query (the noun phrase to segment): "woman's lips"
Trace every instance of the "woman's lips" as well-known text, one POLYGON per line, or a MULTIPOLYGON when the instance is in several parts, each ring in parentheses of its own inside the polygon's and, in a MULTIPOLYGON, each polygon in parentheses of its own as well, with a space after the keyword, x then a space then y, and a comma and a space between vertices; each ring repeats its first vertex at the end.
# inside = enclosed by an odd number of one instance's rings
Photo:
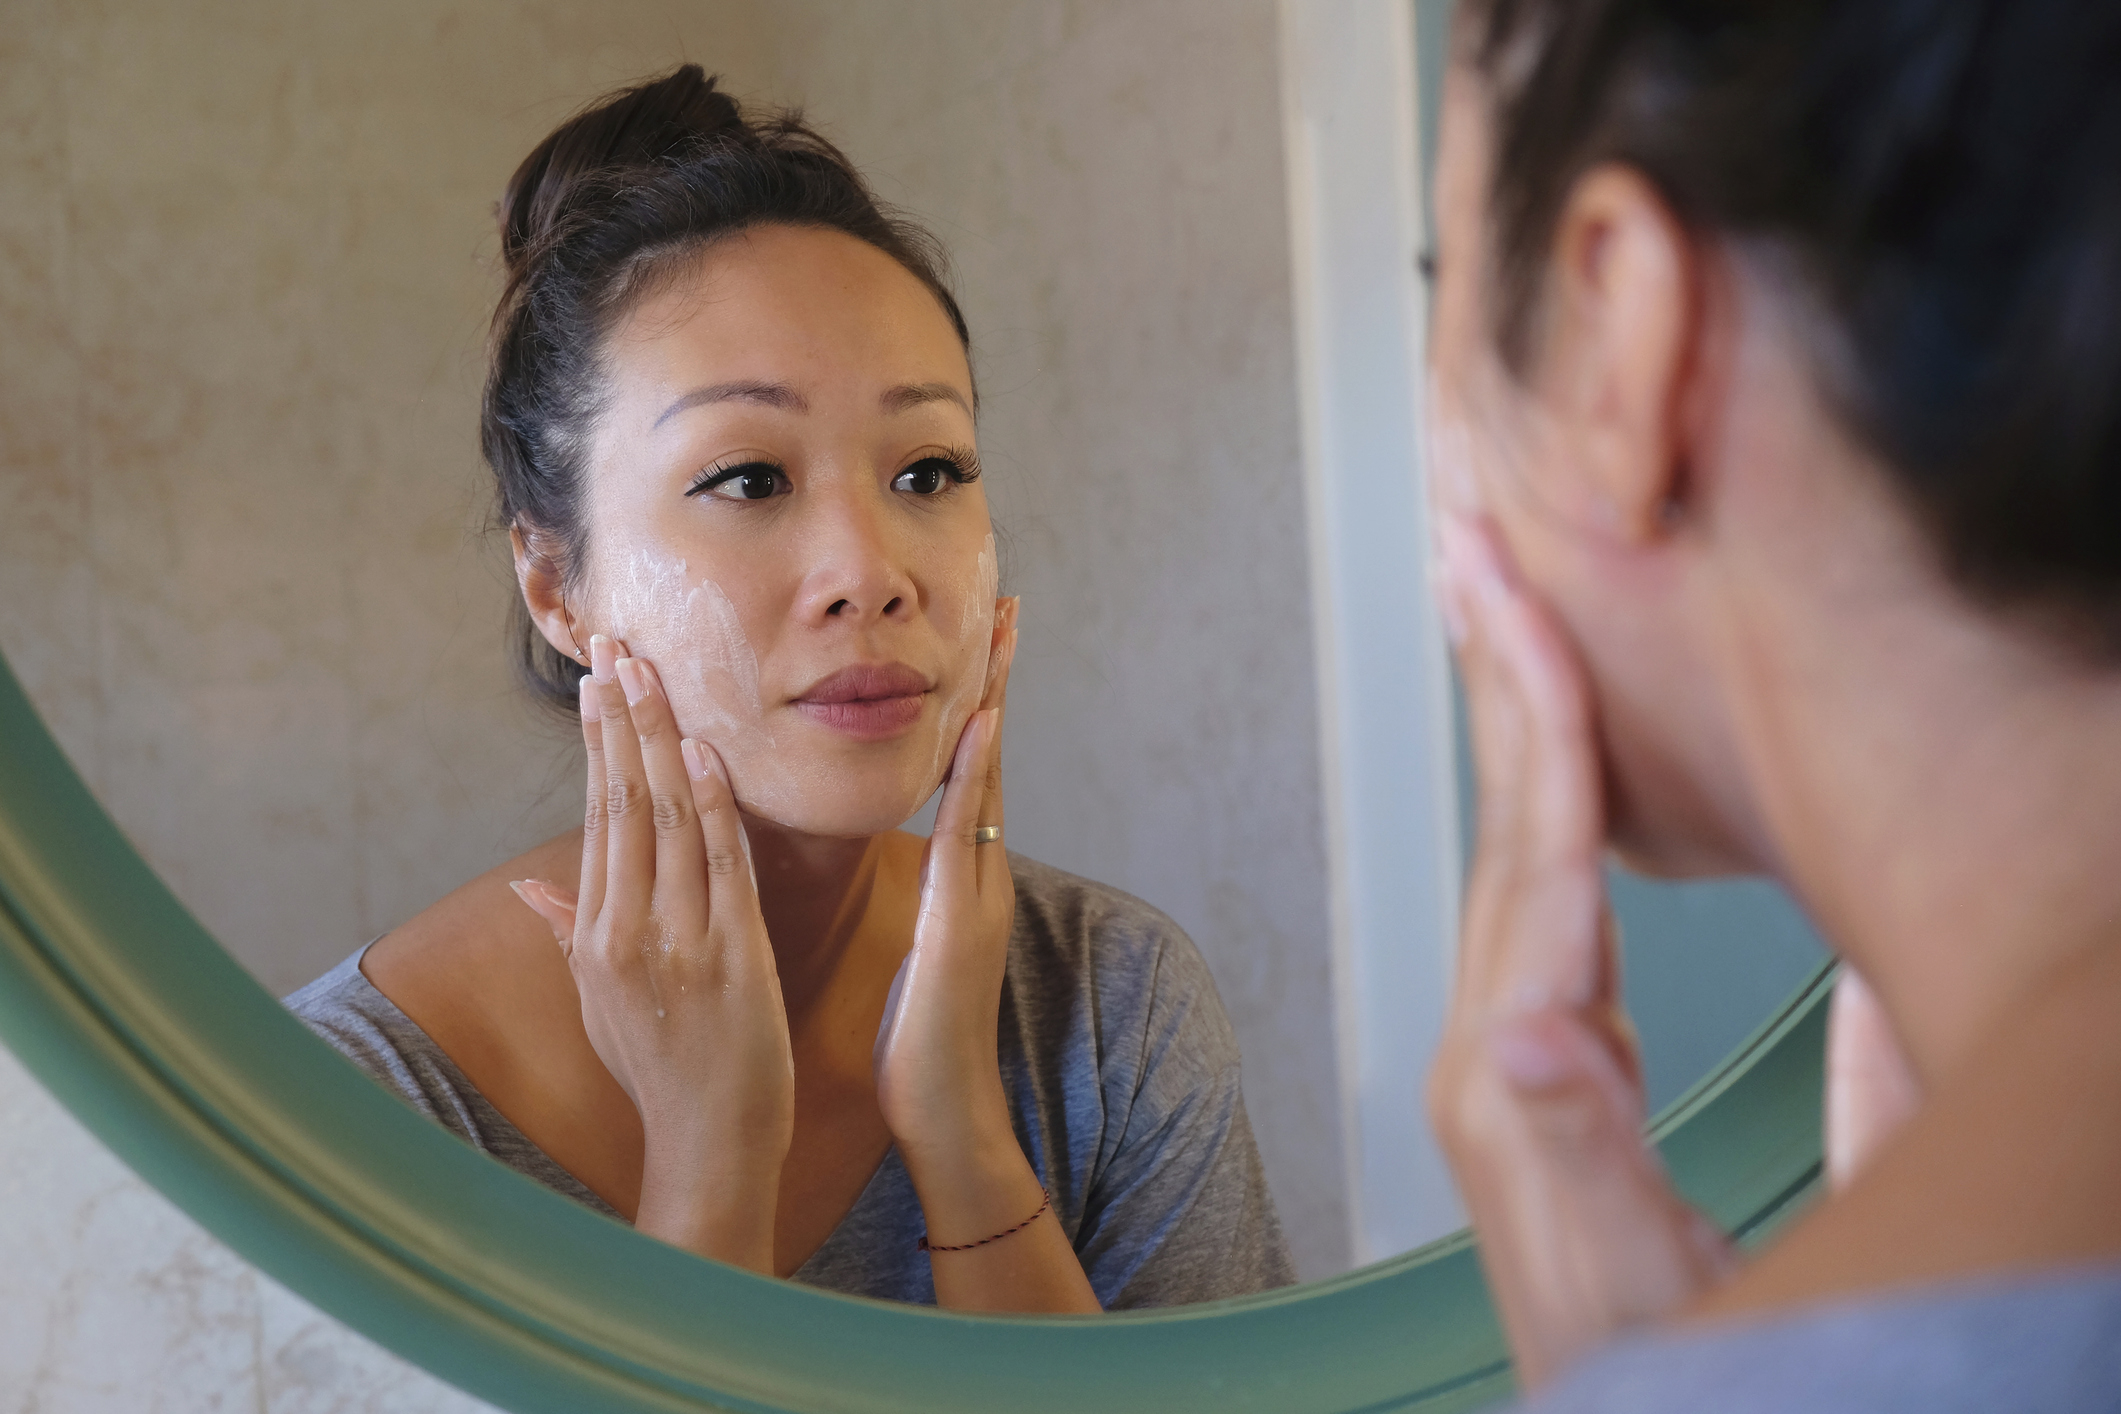
POLYGON ((901 663, 878 665, 858 665, 834 673, 812 685, 793 700, 793 705, 810 720, 858 740, 871 741, 887 740, 909 730, 920 717, 931 685, 926 677, 901 663))

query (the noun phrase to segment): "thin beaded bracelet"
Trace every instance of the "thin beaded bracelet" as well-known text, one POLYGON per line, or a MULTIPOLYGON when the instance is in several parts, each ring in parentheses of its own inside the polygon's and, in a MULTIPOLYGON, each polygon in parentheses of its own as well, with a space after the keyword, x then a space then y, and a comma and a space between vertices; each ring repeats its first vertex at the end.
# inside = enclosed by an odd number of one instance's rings
POLYGON ((1043 1201, 1036 1211, 1020 1223, 1006 1230, 970 1243, 958 1245, 932 1245, 925 1233, 917 1243, 918 1250, 933 1252, 953 1252, 970 1250, 1004 1239, 1028 1227, 1049 1209, 1051 1204, 1051 1193, 1042 1187, 1043 1201))

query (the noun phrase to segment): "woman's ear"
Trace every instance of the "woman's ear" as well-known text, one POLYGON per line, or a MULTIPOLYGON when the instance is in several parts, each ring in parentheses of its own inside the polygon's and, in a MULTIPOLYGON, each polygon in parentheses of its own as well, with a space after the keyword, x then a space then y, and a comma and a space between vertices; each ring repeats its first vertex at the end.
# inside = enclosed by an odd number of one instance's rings
POLYGON ((563 656, 585 662, 572 617, 565 604, 563 579, 557 557, 551 551, 548 536, 534 530, 527 533, 519 523, 511 523, 509 532, 517 581, 532 620, 549 644, 563 656))
POLYGON ((1583 520, 1630 544, 1648 543, 1667 532, 1674 505, 1683 505, 1685 456, 1683 404, 1699 319, 1697 255, 1685 229, 1655 187, 1637 169, 1611 163, 1591 170, 1574 185, 1557 224, 1544 311, 1538 379, 1580 484, 1564 491, 1583 520))

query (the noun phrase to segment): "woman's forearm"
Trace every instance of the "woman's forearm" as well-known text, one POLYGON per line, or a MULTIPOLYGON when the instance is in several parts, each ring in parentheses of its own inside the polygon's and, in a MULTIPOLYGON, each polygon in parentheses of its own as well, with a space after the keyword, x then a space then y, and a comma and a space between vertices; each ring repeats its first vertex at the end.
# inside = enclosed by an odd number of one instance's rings
POLYGON ((1014 1136, 1004 1124, 1000 1133, 934 1156, 901 1150, 923 1208, 938 1306, 951 1309, 990 1312, 1095 1313, 1102 1309, 1064 1230, 1014 1136))

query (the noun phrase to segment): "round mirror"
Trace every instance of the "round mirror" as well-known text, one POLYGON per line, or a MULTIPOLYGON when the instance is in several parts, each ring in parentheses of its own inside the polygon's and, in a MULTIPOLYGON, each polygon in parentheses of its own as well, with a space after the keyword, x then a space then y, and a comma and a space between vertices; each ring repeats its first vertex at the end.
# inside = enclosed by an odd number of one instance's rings
MULTIPOLYGON (((1071 10, 970 0, 913 14, 732 0, 671 17, 656 5, 259 16, 51 11, 0 57, 11 93, 49 98, 18 165, 12 252, 0 557, 6 568, 0 715, 0 1038, 119 1156, 260 1269, 439 1376, 509 1409, 1355 1409, 1479 1407, 1508 1391, 1507 1359, 1418 1108, 1420 1069, 1442 1008, 1458 867, 1448 675, 1430 614, 1375 610, 1423 537, 1415 466, 1420 133, 1447 5, 1199 4, 1071 10), (1245 1049, 1247 1102, 1304 1285, 1229 1302, 1095 1318, 976 1318, 841 1297, 724 1268, 645 1239, 474 1153, 348 1067, 274 1001, 446 889, 569 821, 577 760, 508 696, 497 628, 511 585, 477 538, 478 338, 493 295, 488 204, 515 159, 576 104, 689 53, 727 71, 738 94, 804 102, 869 172, 955 246, 978 343, 986 453, 1029 627, 1011 731, 1011 840, 1036 857, 1143 895, 1198 939, 1245 1049)), ((1756 1235, 1793 1209, 1816 1176, 1823 961, 1797 921, 1762 888, 1621 884, 1618 895, 1661 1144, 1684 1190, 1736 1233, 1756 1235)))

